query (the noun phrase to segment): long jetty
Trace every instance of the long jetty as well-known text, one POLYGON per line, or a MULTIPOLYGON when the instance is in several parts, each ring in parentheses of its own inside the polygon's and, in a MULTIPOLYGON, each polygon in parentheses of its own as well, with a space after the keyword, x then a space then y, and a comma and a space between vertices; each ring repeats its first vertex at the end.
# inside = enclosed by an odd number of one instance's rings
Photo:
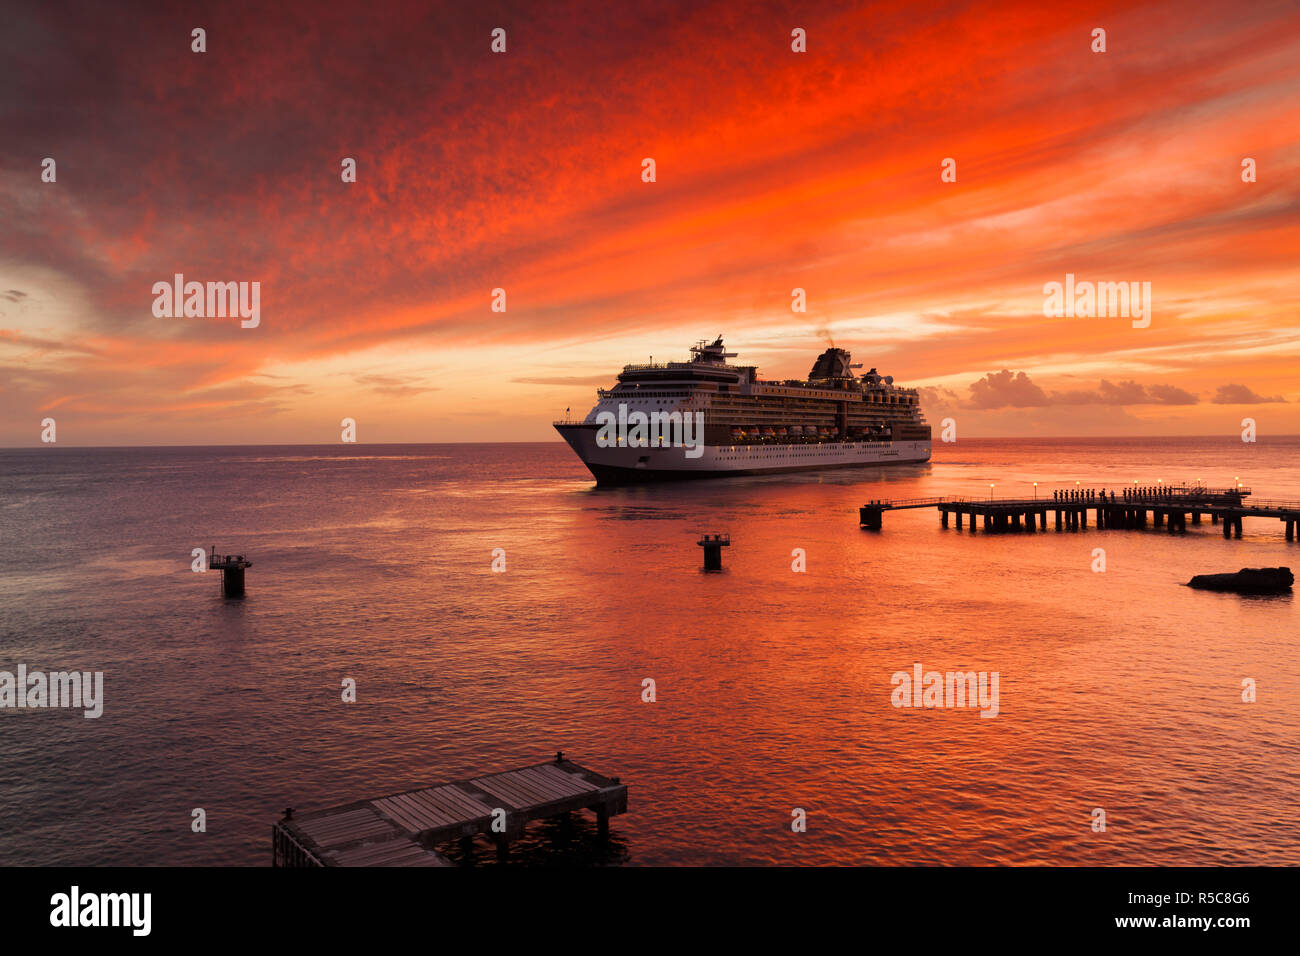
POLYGON ((951 517, 960 531, 965 523, 971 533, 976 532, 978 521, 987 533, 1047 531, 1048 515, 1053 513, 1056 532, 1087 530, 1090 514, 1097 529, 1166 528, 1169 533, 1186 533, 1189 515, 1193 525, 1200 525, 1202 516, 1209 516, 1212 524, 1222 523, 1224 538, 1241 537, 1243 516, 1264 517, 1283 521, 1287 541, 1300 540, 1300 501, 1245 501, 1252 491, 1248 488, 1214 489, 1197 485, 1124 488, 1120 490, 1081 488, 1056 489, 1031 498, 998 498, 940 497, 869 501, 860 508, 860 527, 881 531, 884 511, 932 508, 938 509, 942 528, 948 528, 951 517))
POLYGON ((596 812, 599 837, 607 838, 609 817, 627 811, 627 787, 616 777, 607 777, 573 763, 558 752, 554 760, 513 770, 413 790, 300 814, 289 808, 272 829, 273 867, 378 866, 446 867, 454 864, 435 847, 458 839, 467 851, 476 835, 485 834, 495 841, 499 859, 506 859, 510 840, 521 836, 528 822, 586 809, 596 812))

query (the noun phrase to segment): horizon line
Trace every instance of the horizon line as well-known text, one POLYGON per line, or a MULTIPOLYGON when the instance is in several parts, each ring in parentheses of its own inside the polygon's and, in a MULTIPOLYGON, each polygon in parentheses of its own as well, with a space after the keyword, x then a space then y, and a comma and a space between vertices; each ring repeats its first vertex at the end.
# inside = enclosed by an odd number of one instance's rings
MULTIPOLYGON (((236 444, 210 443, 196 444, 176 443, 104 445, 80 445, 55 442, 13 446, 0 446, 0 451, 30 450, 51 445, 84 450, 115 449, 193 448, 332 447, 340 445, 350 445, 358 447, 386 447, 439 445, 568 445, 562 438, 544 441, 417 441, 383 442, 255 442, 236 444)), ((1013 441, 1030 442, 1057 441, 1066 442, 1197 438, 1202 439, 1224 438, 1229 440, 1233 435, 1174 434, 1168 435, 1049 436, 973 436, 964 438, 957 442, 939 444, 956 444, 973 441, 1013 441)), ((1300 434, 1287 434, 1267 436, 1271 438, 1300 438, 1300 434)))

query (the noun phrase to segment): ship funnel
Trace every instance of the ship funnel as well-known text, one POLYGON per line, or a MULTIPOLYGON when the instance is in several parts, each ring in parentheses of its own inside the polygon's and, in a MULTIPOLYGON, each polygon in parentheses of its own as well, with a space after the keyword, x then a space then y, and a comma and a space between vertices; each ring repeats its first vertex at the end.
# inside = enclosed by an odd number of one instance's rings
POLYGON ((845 350, 832 347, 821 353, 814 364, 808 376, 809 380, 852 379, 855 378, 853 370, 856 366, 851 363, 851 355, 845 350))

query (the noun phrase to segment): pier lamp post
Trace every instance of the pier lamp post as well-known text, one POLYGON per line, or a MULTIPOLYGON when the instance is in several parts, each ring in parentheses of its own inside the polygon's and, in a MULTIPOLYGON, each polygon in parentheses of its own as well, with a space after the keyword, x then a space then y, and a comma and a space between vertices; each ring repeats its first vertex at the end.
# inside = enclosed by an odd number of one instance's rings
POLYGON ((1033 482, 1034 494, 1034 499, 1037 500, 1037 492, 1038 482, 1033 482))
POLYGON ((990 483, 989 487, 990 489, 990 501, 992 501, 993 497, 993 490, 995 486, 994 483, 990 483))

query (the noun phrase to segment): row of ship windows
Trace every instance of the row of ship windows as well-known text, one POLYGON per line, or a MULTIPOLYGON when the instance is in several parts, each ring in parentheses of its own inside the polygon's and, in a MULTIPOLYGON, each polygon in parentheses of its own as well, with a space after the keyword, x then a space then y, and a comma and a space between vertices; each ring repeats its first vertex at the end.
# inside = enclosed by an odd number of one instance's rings
MULTIPOLYGON (((741 405, 733 406, 719 405, 715 403, 709 408, 715 420, 726 421, 725 416, 729 413, 734 417, 738 414, 743 415, 747 420, 757 417, 770 417, 776 415, 807 414, 827 414, 827 410, 823 408, 800 409, 787 407, 766 409, 749 407, 741 405)), ((651 405, 660 406, 669 405, 685 410, 699 410, 700 406, 669 401, 632 400, 621 403, 627 406, 651 405)), ((909 413, 900 408, 899 413, 905 416, 909 413)), ((852 420, 857 409, 849 413, 852 420)))
POLYGON ((621 400, 653 398, 669 398, 684 399, 689 397, 686 393, 676 392, 666 392, 639 390, 635 390, 627 392, 615 393, 605 392, 600 397, 604 399, 617 399, 621 400))
MULTIPOLYGON (((806 449, 791 449, 779 452, 765 448, 759 449, 768 453, 761 456, 766 458, 781 457, 814 457, 837 456, 850 446, 837 444, 826 448, 806 449)), ((726 461, 749 457, 750 449, 746 448, 741 453, 721 455, 717 456, 718 460, 726 461)), ((885 442, 874 442, 872 447, 885 447, 893 443, 885 442)), ((728 451, 737 452, 736 448, 732 447, 728 451)))
MULTIPOLYGON (((765 426, 787 426, 796 422, 800 424, 818 424, 828 427, 833 427, 836 419, 829 417, 801 416, 797 418, 777 412, 760 412, 743 415, 728 415, 710 414, 708 418, 709 424, 722 425, 742 426, 752 423, 759 423, 765 426)), ((850 415, 847 420, 850 426, 870 424, 880 421, 886 421, 907 423, 920 421, 919 419, 906 415, 877 414, 879 415, 850 415)))
MULTIPOLYGON (((778 452, 778 446, 764 445, 740 446, 726 446, 725 451, 732 453, 731 457, 747 456, 756 450, 770 457, 776 455, 816 456, 830 454, 861 443, 850 441, 842 443, 826 443, 802 446, 789 446, 778 452)), ((672 447, 661 436, 655 445, 644 444, 630 447, 672 447)), ((622 438, 616 440, 614 447, 629 447, 622 438)), ((886 441, 871 441, 873 447, 892 444, 886 441)), ((716 446, 722 451, 722 446, 716 446)))
MULTIPOLYGON (((848 403, 855 407, 859 405, 900 405, 905 406, 917 404, 917 400, 913 398, 896 396, 889 396, 894 400, 884 401, 885 396, 875 397, 868 396, 862 403, 848 403)), ((812 407, 825 408, 829 401, 817 401, 801 397, 787 397, 786 401, 780 402, 783 407, 812 407)), ((714 396, 711 403, 715 406, 727 406, 744 407, 753 403, 753 399, 748 397, 741 397, 733 398, 725 396, 714 396)))
MULTIPOLYGON (((647 405, 651 404, 651 400, 638 398, 630 399, 626 399, 620 398, 618 403, 626 405, 647 405)), ((686 402, 679 402, 673 401, 655 400, 652 404, 659 405, 680 405, 686 407, 692 403, 686 402)))
MULTIPOLYGON (((643 390, 636 390, 625 393, 605 393, 601 398, 616 399, 623 401, 643 401, 654 398, 684 399, 689 397, 686 393, 674 392, 650 392, 643 390)), ((915 405, 917 401, 916 397, 904 396, 888 396, 867 394, 861 404, 915 405)), ((732 396, 712 394, 712 405, 727 405, 743 407, 753 403, 755 397, 747 396, 732 396)), ((803 396, 780 396, 810 407, 825 407, 826 401, 834 399, 818 400, 803 396)))
MULTIPOLYGON (((714 424, 724 425, 733 424, 741 424, 758 421, 768 424, 783 424, 786 418, 792 414, 799 414, 800 409, 786 408, 758 409, 742 407, 734 408, 720 408, 715 405, 710 410, 710 416, 714 424)), ((877 419, 862 419, 856 410, 848 415, 850 424, 865 424, 877 419)), ((681 411, 701 410, 696 406, 686 404, 677 406, 681 411)), ((630 406, 637 405, 651 405, 649 401, 633 401, 623 403, 630 406)), ((677 405, 673 402, 655 401, 654 406, 677 405)), ((826 414, 825 409, 817 408, 806 412, 826 414)), ((905 419, 911 417, 899 408, 899 417, 905 419)), ((833 419, 827 419, 822 422, 829 427, 834 424, 833 419)))

